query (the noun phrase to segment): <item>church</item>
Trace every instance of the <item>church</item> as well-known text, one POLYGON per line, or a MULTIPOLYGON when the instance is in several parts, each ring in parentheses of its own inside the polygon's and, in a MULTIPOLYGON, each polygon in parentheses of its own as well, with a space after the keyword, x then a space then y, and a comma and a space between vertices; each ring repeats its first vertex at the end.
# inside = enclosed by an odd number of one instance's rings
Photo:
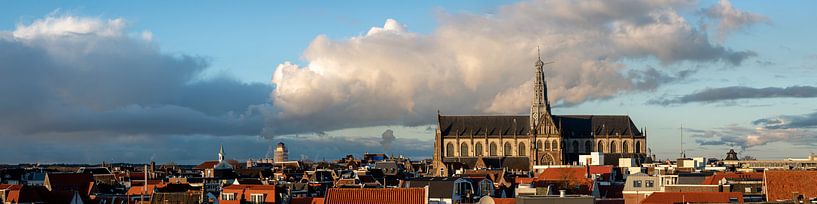
POLYGON ((532 169, 536 165, 564 165, 578 163, 579 155, 599 152, 604 154, 604 163, 610 164, 617 163, 619 158, 634 158, 638 161, 646 160, 646 132, 641 132, 628 115, 552 115, 547 93, 547 84, 543 70, 544 62, 539 58, 535 64, 535 78, 529 115, 442 115, 438 112, 433 158, 434 175, 441 176, 450 175, 453 170, 463 168, 498 168, 525 171, 532 169))

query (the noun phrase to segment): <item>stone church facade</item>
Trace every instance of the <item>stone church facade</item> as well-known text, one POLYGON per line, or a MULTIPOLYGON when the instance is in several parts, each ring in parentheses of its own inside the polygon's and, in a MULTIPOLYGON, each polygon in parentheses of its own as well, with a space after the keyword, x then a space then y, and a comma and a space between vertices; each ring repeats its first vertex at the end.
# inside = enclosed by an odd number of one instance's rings
MULTIPOLYGON (((632 157, 643 161, 646 157, 646 133, 639 130, 628 115, 552 115, 547 94, 547 85, 543 70, 544 63, 539 58, 535 65, 534 94, 531 99, 531 110, 529 115, 454 116, 438 114, 433 158, 434 174, 440 176, 450 175, 454 169, 465 168, 473 168, 473 163, 483 163, 488 160, 526 162, 529 169, 536 165, 557 165, 577 163, 579 155, 594 152, 603 152, 607 163, 617 162, 618 158, 632 157)), ((493 167, 508 169, 507 165, 493 167)), ((502 165, 506 162, 497 162, 497 165, 502 165)))

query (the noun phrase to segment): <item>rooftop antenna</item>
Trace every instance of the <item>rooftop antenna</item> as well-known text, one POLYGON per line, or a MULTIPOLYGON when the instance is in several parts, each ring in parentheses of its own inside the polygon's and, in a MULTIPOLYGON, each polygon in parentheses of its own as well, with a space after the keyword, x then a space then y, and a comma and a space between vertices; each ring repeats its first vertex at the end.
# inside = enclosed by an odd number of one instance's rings
POLYGON ((681 158, 686 158, 684 146, 684 134, 683 136, 684 130, 682 122, 681 124, 680 130, 681 144, 680 142, 681 147, 680 154, 681 154, 681 158))

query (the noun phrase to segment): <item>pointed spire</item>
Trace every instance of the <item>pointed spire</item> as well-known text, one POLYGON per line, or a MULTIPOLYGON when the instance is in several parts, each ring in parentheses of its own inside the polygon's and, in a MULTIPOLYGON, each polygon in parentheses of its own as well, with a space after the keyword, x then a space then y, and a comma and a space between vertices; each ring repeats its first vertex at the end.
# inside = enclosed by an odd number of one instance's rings
POLYGON ((224 154, 223 145, 220 144, 219 153, 219 160, 220 162, 224 160, 224 154))

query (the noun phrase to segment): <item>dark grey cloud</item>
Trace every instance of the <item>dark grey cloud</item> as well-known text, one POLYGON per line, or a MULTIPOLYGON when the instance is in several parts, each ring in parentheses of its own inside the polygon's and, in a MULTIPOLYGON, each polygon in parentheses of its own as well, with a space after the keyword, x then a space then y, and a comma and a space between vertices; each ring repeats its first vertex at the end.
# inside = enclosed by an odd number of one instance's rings
POLYGON ((147 39, 134 38, 127 35, 119 20, 105 21, 93 18, 79 18, 68 16, 49 16, 27 25, 22 25, 12 32, 0 32, 0 139, 19 136, 60 133, 80 133, 103 137, 137 135, 200 134, 205 135, 258 135, 264 126, 263 109, 271 108, 268 95, 274 88, 268 84, 244 83, 224 75, 202 78, 202 72, 209 68, 208 59, 199 56, 162 53, 158 46, 147 39))
POLYGON ((390 129, 388 129, 382 133, 381 136, 381 140, 380 144, 383 145, 384 151, 388 151, 391 144, 396 138, 394 135, 394 131, 390 129))
POLYGON ((811 86, 770 87, 756 88, 741 86, 730 86, 732 87, 710 88, 694 93, 674 98, 655 99, 647 102, 651 104, 664 105, 679 104, 697 102, 708 103, 741 99, 774 98, 781 98, 785 97, 798 98, 810 98, 817 97, 817 87, 811 86))

